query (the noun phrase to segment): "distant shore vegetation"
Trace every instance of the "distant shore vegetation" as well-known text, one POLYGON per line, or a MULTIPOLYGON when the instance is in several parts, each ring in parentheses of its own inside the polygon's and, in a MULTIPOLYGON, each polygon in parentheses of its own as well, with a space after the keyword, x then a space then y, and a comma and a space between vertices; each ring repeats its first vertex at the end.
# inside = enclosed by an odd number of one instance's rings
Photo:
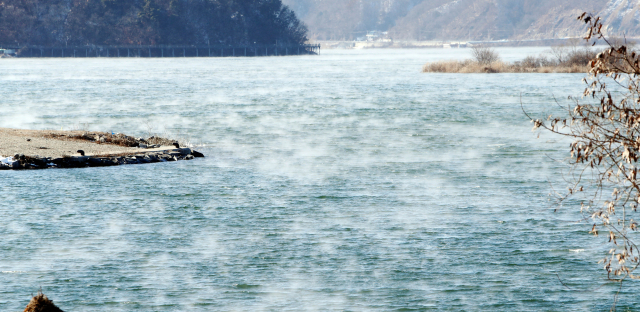
POLYGON ((307 28, 296 16, 294 12, 279 0, 135 0, 0 0, 0 44, 55 46, 60 47, 94 45, 166 45, 263 44, 301 44, 307 41, 307 28))
POLYGON ((510 63, 502 61, 496 51, 487 47, 476 46, 472 48, 472 59, 462 60, 451 60, 431 62, 424 65, 422 71, 426 73, 585 73, 589 71, 589 62, 597 55, 598 51, 585 47, 570 47, 562 46, 552 47, 549 55, 529 56, 520 61, 510 63))

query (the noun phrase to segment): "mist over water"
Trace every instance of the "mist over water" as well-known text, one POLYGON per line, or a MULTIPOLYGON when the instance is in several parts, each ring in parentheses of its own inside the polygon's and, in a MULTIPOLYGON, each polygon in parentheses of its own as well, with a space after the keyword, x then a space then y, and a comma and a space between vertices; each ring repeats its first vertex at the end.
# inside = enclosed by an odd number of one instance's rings
MULTIPOLYGON (((604 240, 593 239, 573 206, 559 210, 547 200, 551 184, 564 189, 559 172, 564 166, 552 160, 566 157, 568 143, 552 136, 535 137, 520 105, 538 117, 557 110, 554 95, 560 101, 583 91, 580 74, 422 74, 419 69, 427 61, 468 57, 470 50, 324 50, 320 56, 246 58, 98 59, 4 59, 0 61, 0 126, 36 129, 79 129, 120 132, 135 135, 162 134, 187 140, 208 157, 199 160, 114 167, 33 171, 0 171, 0 311, 21 311, 39 287, 65 311, 148 311, 415 310, 442 309, 475 311, 608 310, 617 286, 598 287, 607 281, 597 261, 603 256, 604 240), (561 285, 556 274, 573 290, 561 285)), ((503 58, 509 61, 540 53, 544 49, 502 49, 503 58)), ((620 297, 625 306, 638 306, 637 287, 629 283, 620 297)))

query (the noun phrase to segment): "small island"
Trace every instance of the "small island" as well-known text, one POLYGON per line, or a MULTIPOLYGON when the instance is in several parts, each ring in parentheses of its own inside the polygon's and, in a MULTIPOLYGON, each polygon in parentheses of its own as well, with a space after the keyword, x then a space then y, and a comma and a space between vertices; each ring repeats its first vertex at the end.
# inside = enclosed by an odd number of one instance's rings
POLYGON ((551 47, 550 51, 551 57, 546 55, 532 56, 528 56, 522 60, 511 63, 503 62, 498 53, 492 48, 487 46, 477 45, 471 48, 472 59, 462 60, 449 60, 430 62, 425 64, 422 69, 422 73, 587 73, 591 68, 590 63, 600 51, 586 46, 579 47, 578 45, 570 46, 557 46, 551 47))
POLYGON ((190 148, 182 147, 179 142, 154 136, 147 138, 137 138, 119 133, 84 131, 28 130, 4 128, 0 128, 0 170, 33 169, 98 167, 186 160, 204 156, 203 154, 190 148))

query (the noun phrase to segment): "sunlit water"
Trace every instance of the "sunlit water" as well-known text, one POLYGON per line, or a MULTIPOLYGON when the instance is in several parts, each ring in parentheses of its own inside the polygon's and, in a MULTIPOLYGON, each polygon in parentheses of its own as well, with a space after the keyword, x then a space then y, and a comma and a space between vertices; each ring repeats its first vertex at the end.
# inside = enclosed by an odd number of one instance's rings
MULTIPOLYGON (((547 196, 553 186, 564 189, 558 160, 566 156, 567 142, 546 134, 537 139, 520 106, 537 116, 555 110, 554 96, 563 104, 567 96, 582 93, 581 74, 422 74, 421 67, 426 61, 468 57, 470 50, 323 50, 321 56, 245 58, 99 59, 0 59, 0 126, 36 129, 89 129, 140 135, 162 134, 190 141, 208 158, 190 161, 98 168, 0 172, 0 311, 21 311, 39 287, 65 311, 145 311, 420 310, 515 311, 538 310, 609 310, 617 285, 608 285, 597 261, 604 255, 605 241, 588 235, 589 225, 573 222, 580 218, 574 206, 555 211, 547 196)), ((637 287, 631 283, 622 288, 621 306, 638 306, 637 287)), ((512 61, 545 49, 502 49, 503 58, 512 61)))

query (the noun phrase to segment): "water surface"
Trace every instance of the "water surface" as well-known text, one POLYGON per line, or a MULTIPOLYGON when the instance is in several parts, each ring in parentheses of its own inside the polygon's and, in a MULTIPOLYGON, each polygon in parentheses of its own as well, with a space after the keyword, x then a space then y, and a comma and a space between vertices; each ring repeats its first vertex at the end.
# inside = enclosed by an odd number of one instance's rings
MULTIPOLYGON (((318 56, 246 58, 126 59, 4 59, 0 61, 0 126, 36 129, 81 129, 120 132, 142 136, 159 133, 188 141, 209 157, 190 161, 98 168, 0 172, 0 311, 20 311, 39 287, 66 311, 271 311, 328 310, 370 311, 455 310, 477 311, 608 310, 617 286, 597 287, 606 282, 598 261, 606 241, 591 238, 572 206, 554 213, 549 199, 550 183, 563 187, 559 173, 564 164, 551 160, 567 157, 566 142, 545 134, 537 138, 519 105, 537 115, 556 110, 554 100, 582 93, 581 74, 420 74, 425 61, 468 57, 469 49, 431 50, 325 50, 318 56)), ((544 48, 499 50, 508 61, 543 52, 544 48)), ((637 287, 629 283, 620 298, 626 307, 638 306, 637 287)))

